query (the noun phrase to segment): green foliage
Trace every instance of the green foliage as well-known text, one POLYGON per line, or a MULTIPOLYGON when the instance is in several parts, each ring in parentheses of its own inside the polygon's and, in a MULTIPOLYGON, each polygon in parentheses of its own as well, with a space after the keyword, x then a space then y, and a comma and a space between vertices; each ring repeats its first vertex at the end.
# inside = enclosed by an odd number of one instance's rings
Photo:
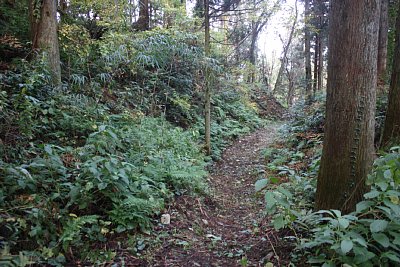
POLYGON ((298 261, 307 257, 308 264, 322 266, 395 266, 399 264, 400 239, 400 210, 399 206, 400 158, 399 147, 392 148, 391 152, 382 156, 376 160, 373 171, 369 177, 367 183, 370 187, 370 191, 364 195, 364 200, 358 203, 355 211, 349 214, 344 215, 338 210, 329 210, 313 211, 313 205, 316 186, 316 177, 321 153, 319 147, 321 143, 317 133, 323 120, 319 119, 319 113, 308 107, 308 112, 317 114, 317 118, 302 118, 303 125, 293 124, 285 127, 283 133, 288 141, 284 144, 289 148, 276 148, 265 150, 263 154, 269 162, 267 166, 271 172, 275 170, 277 177, 261 178, 255 185, 256 191, 265 192, 266 212, 273 217, 272 224, 277 230, 285 227, 291 229, 298 244, 293 259, 295 263, 305 263, 298 261), (301 173, 296 167, 299 159, 308 162, 301 173), (289 181, 282 183, 280 176, 286 177, 289 181))
POLYGON ((65 250, 66 252, 71 245, 71 244, 80 245, 78 244, 82 242, 82 235, 83 229, 86 224, 97 224, 99 216, 95 215, 89 215, 78 217, 74 214, 70 214, 71 219, 66 221, 62 231, 62 234, 59 239, 62 244, 64 252, 65 250))
POLYGON ((231 78, 229 74, 219 77, 226 69, 214 58, 205 58, 199 35, 171 29, 160 29, 139 33, 118 30, 123 23, 111 24, 109 19, 118 11, 110 8, 113 1, 69 1, 69 10, 60 14, 59 35, 63 83, 60 88, 52 88, 45 58, 36 57, 33 61, 18 59, 0 75, 0 240, 2 246, 1 259, 12 260, 21 265, 31 261, 39 264, 64 265, 74 259, 86 260, 94 264, 101 264, 114 258, 116 252, 99 250, 100 245, 121 232, 149 231, 167 201, 176 195, 206 192, 205 175, 205 158, 198 146, 203 130, 203 103, 204 69, 211 69, 214 89, 212 114, 213 118, 212 133, 214 157, 219 157, 223 148, 235 138, 263 125, 249 97, 251 88, 244 89, 244 83, 227 83, 231 78), (102 19, 88 18, 85 13, 94 13, 98 11, 102 19))
POLYGON ((324 106, 319 100, 311 106, 305 106, 303 102, 293 107, 292 120, 286 125, 281 128, 281 136, 285 141, 277 147, 268 148, 262 151, 262 155, 265 159, 268 172, 274 174, 269 177, 261 176, 261 179, 257 181, 256 185, 262 185, 262 187, 255 188, 263 192, 266 205, 266 214, 272 216, 272 225, 278 230, 286 227, 291 229, 295 232, 302 229, 301 225, 303 217, 311 213, 313 208, 313 204, 316 187, 316 176, 319 168, 319 164, 322 150, 322 137, 320 131, 324 122, 323 114, 324 106))
MULTIPOLYGON (((212 149, 214 158, 218 158, 221 156, 222 150, 236 138, 240 136, 248 133, 252 130, 259 128, 265 125, 265 121, 260 118, 257 113, 257 110, 250 101, 248 95, 244 92, 236 85, 236 86, 224 88, 223 92, 216 92, 212 100, 213 109, 212 110, 211 136, 212 142, 212 149)), ((195 127, 203 134, 204 122, 199 118, 199 121, 195 127)))
POLYGON ((371 187, 370 191, 364 195, 364 200, 357 204, 356 211, 348 215, 341 215, 339 211, 320 211, 311 215, 307 222, 313 235, 301 240, 300 248, 305 250, 309 256, 309 262, 328 265, 346 264, 353 266, 394 266, 400 264, 400 208, 399 203, 400 191, 400 150, 398 146, 389 153, 376 160, 373 173, 369 176, 368 183, 371 187))
MULTIPOLYGON (((0 36, 12 35, 20 40, 24 42, 29 39, 29 28, 28 9, 28 4, 21 1, 14 1, 0 0, 0 36)), ((3 47, 3 43, 0 41, 0 50, 9 48, 11 47, 3 47)))
MULTIPOLYGON (((204 160, 195 140, 198 136, 196 132, 185 132, 179 128, 174 128, 163 119, 136 117, 127 112, 115 115, 106 112, 105 107, 90 101, 76 105, 74 94, 55 95, 51 100, 44 101, 36 100, 37 109, 31 117, 32 121, 28 140, 38 139, 48 143, 32 143, 19 164, 9 153, 0 162, 1 185, 0 196, 0 229, 1 237, 7 240, 7 246, 15 253, 23 250, 34 251, 35 261, 55 259, 55 257, 70 257, 70 248, 80 249, 83 256, 89 248, 85 245, 89 240, 105 241, 111 233, 135 229, 147 230, 151 225, 153 216, 163 208, 164 202, 176 194, 187 192, 204 192, 206 186, 202 178, 207 174, 204 170, 204 160), (26 238, 30 240, 27 244, 21 241, 26 238), (101 114, 96 116, 96 106, 101 114), (45 248, 48 256, 43 253, 45 248)), ((21 132, 24 137, 29 134, 21 132)))
POLYGON ((309 131, 319 133, 323 132, 323 128, 325 117, 325 94, 320 94, 315 97, 314 102, 310 105, 304 102, 297 103, 291 110, 291 120, 287 130, 292 133, 299 133, 309 131))
POLYGON ((315 180, 299 176, 290 178, 288 182, 279 184, 279 179, 275 177, 266 178, 258 180, 256 184, 256 191, 265 190, 264 197, 266 204, 266 214, 273 216, 272 224, 276 230, 286 227, 288 227, 295 231, 297 230, 292 223, 300 221, 302 217, 308 214, 312 209, 312 203, 315 193, 315 180))
MULTIPOLYGON (((62 30, 63 48, 68 56, 74 55, 81 60, 72 58, 66 61, 78 64, 70 67, 75 71, 69 76, 72 88, 76 88, 81 93, 88 94, 105 102, 110 109, 119 112, 126 107, 134 108, 146 114, 156 115, 164 114, 167 120, 174 124, 187 128, 195 125, 196 131, 203 131, 203 120, 200 115, 203 111, 203 71, 206 67, 212 69, 214 73, 221 72, 221 65, 213 59, 205 59, 197 35, 178 31, 158 30, 133 34, 110 32, 106 34, 102 40, 94 41, 84 34, 74 39, 76 26, 65 25, 62 30), (97 62, 90 65, 88 73, 87 62, 97 62), (99 86, 107 89, 100 90, 99 86), (76 50, 80 53, 71 53, 76 50)), ((213 123, 212 128, 213 150, 218 158, 222 148, 226 146, 232 139, 262 125, 262 121, 257 117, 257 112, 249 103, 248 92, 244 92, 237 84, 227 83, 228 78, 214 80, 215 87, 221 87, 213 94, 213 123)))

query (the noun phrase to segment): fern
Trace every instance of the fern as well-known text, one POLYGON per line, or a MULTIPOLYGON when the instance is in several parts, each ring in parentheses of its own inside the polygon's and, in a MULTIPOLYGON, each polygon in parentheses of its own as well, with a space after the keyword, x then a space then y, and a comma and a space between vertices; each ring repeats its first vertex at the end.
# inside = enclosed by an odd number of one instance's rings
POLYGON ((150 216, 155 213, 159 212, 163 207, 164 203, 162 199, 158 198, 157 199, 152 197, 148 199, 144 199, 133 196, 128 196, 124 201, 116 200, 114 204, 114 209, 109 212, 110 216, 114 222, 118 225, 117 230, 118 232, 124 231, 127 229, 134 229, 139 227, 141 230, 145 230, 149 228, 151 224, 150 216))
POLYGON ((64 251, 68 251, 67 250, 69 246, 72 241, 78 242, 81 238, 81 231, 85 224, 94 224, 98 222, 99 216, 97 215, 87 215, 79 217, 78 217, 74 214, 70 214, 71 219, 67 220, 63 228, 62 233, 59 239, 59 241, 62 245, 64 251))

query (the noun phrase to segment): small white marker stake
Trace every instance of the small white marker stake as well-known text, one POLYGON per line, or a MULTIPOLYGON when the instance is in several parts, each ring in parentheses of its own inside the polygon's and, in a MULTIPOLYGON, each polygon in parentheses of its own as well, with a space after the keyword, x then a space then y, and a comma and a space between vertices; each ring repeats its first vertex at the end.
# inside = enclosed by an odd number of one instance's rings
POLYGON ((161 223, 165 225, 171 224, 170 223, 170 214, 163 214, 161 217, 161 223))

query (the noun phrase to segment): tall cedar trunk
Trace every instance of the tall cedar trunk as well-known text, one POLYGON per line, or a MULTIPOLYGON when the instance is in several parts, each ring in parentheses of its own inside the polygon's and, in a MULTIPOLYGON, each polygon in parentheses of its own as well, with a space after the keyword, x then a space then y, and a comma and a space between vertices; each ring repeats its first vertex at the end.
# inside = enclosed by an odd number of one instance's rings
POLYGON ((250 83, 254 83, 255 81, 255 72, 256 56, 256 45, 258 37, 258 33, 257 28, 258 23, 255 23, 253 20, 252 24, 252 28, 251 41, 249 53, 249 60, 250 62, 253 66, 254 67, 249 75, 248 80, 250 83))
POLYGON ((294 32, 296 26, 298 14, 297 4, 297 0, 295 2, 295 17, 292 24, 288 40, 286 46, 284 43, 283 46, 283 56, 280 61, 281 61, 281 64, 278 73, 273 92, 274 96, 277 93, 280 88, 282 84, 282 80, 284 72, 286 67, 287 61, 287 55, 289 51, 291 43, 293 38, 294 32))
POLYGON ((396 25, 396 33, 395 37, 396 41, 394 53, 392 70, 390 87, 389 96, 389 100, 388 107, 386 115, 385 124, 382 139, 382 145, 385 146, 389 145, 391 143, 398 145, 400 142, 400 1, 399 3, 398 15, 396 25))
POLYGON ((330 14, 328 73, 325 134, 323 151, 317 185, 316 202, 316 209, 338 209, 346 213, 354 210, 356 203, 361 200, 366 189, 365 180, 371 168, 374 156, 374 123, 377 77, 377 56, 380 0, 365 0, 361 1, 347 0, 332 0, 330 14))
MULTIPOLYGON (((286 64, 285 58, 287 57, 284 57, 280 59, 281 63, 277 76, 274 87, 273 93, 275 96, 282 85, 282 80, 285 67, 287 63, 286 64)), ((287 53, 284 47, 284 54, 287 53)))
POLYGON ((312 85, 311 81, 312 77, 311 74, 311 57, 310 46, 311 48, 310 41, 310 31, 309 27, 310 11, 310 0, 305 0, 305 25, 304 29, 305 37, 305 69, 306 89, 306 97, 309 101, 312 97, 312 85))
POLYGON ((150 20, 149 13, 149 0, 139 0, 139 17, 137 22, 136 23, 136 28, 141 31, 145 31, 149 29, 149 24, 150 20))
POLYGON ((57 29, 57 0, 43 0, 40 6, 36 6, 34 0, 30 0, 29 4, 31 27, 32 48, 46 54, 47 63, 50 71, 53 85, 61 85, 61 72, 59 48, 57 29), (36 16, 35 10, 39 10, 39 16, 36 16))
POLYGON ((260 77, 260 81, 259 82, 265 85, 266 88, 269 89, 269 82, 267 74, 267 68, 265 60, 265 57, 262 57, 262 77, 260 77))
POLYGON ((287 65, 286 69, 286 73, 288 80, 288 91, 286 100, 287 102, 288 107, 291 107, 293 103, 294 91, 294 76, 292 71, 291 71, 293 68, 293 66, 290 66, 290 69, 287 65))
POLYGON ((381 0, 381 8, 380 19, 379 34, 378 57, 377 69, 378 77, 378 84, 381 92, 385 83, 386 76, 387 56, 388 34, 389 25, 388 20, 388 10, 389 0, 381 0))
POLYGON ((318 50, 319 44, 318 45, 319 37, 319 33, 316 33, 315 36, 314 56, 314 62, 313 79, 312 84, 314 95, 316 94, 317 89, 318 73, 319 55, 319 48, 318 50))
MULTIPOLYGON (((210 74, 210 70, 206 65, 205 76, 205 143, 206 153, 211 156, 211 99, 211 95, 210 74)), ((205 52, 207 58, 210 54, 210 25, 209 4, 209 0, 204 0, 204 7, 205 29, 205 52)))
MULTIPOLYGON (((319 34, 318 37, 318 66, 317 75, 318 79, 317 84, 317 90, 320 91, 322 90, 323 84, 323 44, 323 40, 321 36, 321 34, 319 34)), ((320 18, 321 22, 321 28, 322 26, 322 18, 320 18)))

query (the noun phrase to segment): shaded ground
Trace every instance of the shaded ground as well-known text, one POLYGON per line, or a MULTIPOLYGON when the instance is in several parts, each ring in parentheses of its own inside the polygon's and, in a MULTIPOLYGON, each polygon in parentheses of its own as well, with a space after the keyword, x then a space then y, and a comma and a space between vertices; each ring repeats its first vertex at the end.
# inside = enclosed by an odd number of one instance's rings
POLYGON ((259 130, 238 140, 230 147, 226 149, 221 160, 213 165, 210 171, 210 186, 213 192, 208 198, 199 198, 184 196, 177 198, 168 208, 165 212, 171 215, 171 224, 158 226, 153 239, 157 239, 158 245, 156 249, 151 249, 146 264, 142 260, 140 265, 155 266, 263 266, 270 261, 277 266, 283 266, 289 256, 287 252, 288 244, 281 238, 285 233, 278 234, 268 226, 268 221, 263 215, 264 206, 263 197, 255 194, 254 184, 263 165, 260 155, 260 150, 267 147, 274 142, 280 124, 272 124, 266 128, 259 130))

